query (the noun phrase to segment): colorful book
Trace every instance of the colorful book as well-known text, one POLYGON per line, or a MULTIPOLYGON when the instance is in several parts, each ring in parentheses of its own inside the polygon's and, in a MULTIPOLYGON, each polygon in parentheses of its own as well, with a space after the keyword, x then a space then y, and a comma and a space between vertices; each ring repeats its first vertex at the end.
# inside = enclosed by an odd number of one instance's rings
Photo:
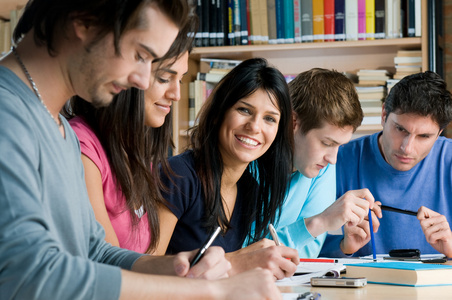
POLYGON ((228 45, 232 46, 235 45, 235 36, 233 24, 234 24, 234 0, 228 0, 228 4, 227 23, 227 37, 228 45))
POLYGON ((313 40, 313 32, 312 5, 312 1, 308 1, 302 0, 301 3, 301 18, 302 38, 302 42, 312 42, 313 40))
POLYGON ((335 23, 334 27, 335 31, 335 40, 337 41, 341 41, 345 40, 345 0, 335 0, 334 6, 335 16, 334 15, 335 23))
POLYGON ((262 44, 261 25, 260 10, 259 5, 260 7, 260 0, 249 0, 250 12, 250 30, 251 28, 250 38, 251 44, 262 44))
POLYGON ((324 0, 324 40, 327 41, 334 41, 335 39, 335 0, 324 0))
POLYGON ((345 28, 346 32, 346 40, 358 40, 358 4, 356 0, 346 0, 345 3, 345 20, 346 24, 345 28))
POLYGON ((276 19, 276 13, 275 0, 267 0, 267 15, 268 29, 269 41, 268 39, 269 44, 277 44, 276 19))
POLYGON ((369 284, 370 283, 395 285, 414 286, 429 286, 452 285, 452 265, 429 264, 413 262, 370 262, 372 263, 350 264, 346 264, 346 277, 366 277, 369 284))
POLYGON ((293 0, 294 10, 294 42, 297 43, 301 43, 302 41, 301 21, 301 1, 303 0, 293 0))
POLYGON ((385 37, 385 0, 375 0, 375 39, 384 39, 385 37))
POLYGON ((284 0, 275 0, 276 23, 277 33, 277 42, 278 44, 282 44, 286 41, 284 41, 285 37, 284 22, 284 0))
POLYGON ((366 39, 369 40, 374 40, 375 38, 375 0, 366 0, 366 39))
MULTIPOLYGON (((240 6, 240 44, 243 45, 247 45, 249 44, 248 33, 248 18, 247 5, 248 0, 239 0, 240 6)), ((222 1, 220 0, 219 0, 217 1, 222 1)))
POLYGON ((283 8, 284 14, 284 43, 294 43, 294 5, 293 0, 284 0, 283 8))
POLYGON ((358 2, 358 39, 361 40, 365 40, 367 35, 366 32, 366 0, 357 0, 358 2))
POLYGON ((238 0, 234 0, 234 4, 233 23, 234 35, 235 41, 235 45, 241 45, 241 29, 242 31, 241 24, 241 12, 240 1, 238 0))
POLYGON ((323 42, 324 40, 324 5, 323 0, 312 0, 312 4, 313 28, 313 34, 314 42, 323 42))
POLYGON ((268 24, 268 20, 267 15, 268 17, 267 8, 267 1, 265 0, 259 0, 260 2, 259 6, 260 10, 259 16, 260 15, 261 35, 261 40, 262 44, 268 44, 269 38, 268 24))

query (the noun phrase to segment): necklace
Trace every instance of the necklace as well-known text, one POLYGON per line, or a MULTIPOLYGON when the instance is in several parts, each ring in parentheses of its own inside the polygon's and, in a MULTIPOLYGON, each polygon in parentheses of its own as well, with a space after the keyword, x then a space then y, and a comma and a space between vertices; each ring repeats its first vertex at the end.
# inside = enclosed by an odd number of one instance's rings
POLYGON ((57 120, 51 113, 44 102, 38 90, 36 85, 17 52, 15 47, 12 47, 12 51, 26 76, 29 82, 30 83, 35 94, 50 116, 57 126, 59 127, 63 126, 61 120, 59 115, 57 120))

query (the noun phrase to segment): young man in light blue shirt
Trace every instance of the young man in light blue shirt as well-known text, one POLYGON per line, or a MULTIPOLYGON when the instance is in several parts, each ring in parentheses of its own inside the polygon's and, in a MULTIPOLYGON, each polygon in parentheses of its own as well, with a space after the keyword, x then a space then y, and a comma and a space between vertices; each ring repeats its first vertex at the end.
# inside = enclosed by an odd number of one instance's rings
POLYGON ((326 232, 336 230, 346 223, 357 224, 363 220, 374 203, 374 199, 367 189, 350 191, 341 196, 336 201, 336 173, 335 166, 339 146, 348 142, 351 138, 353 133, 361 123, 363 115, 354 84, 345 76, 337 71, 315 68, 299 74, 289 85, 293 109, 294 139, 294 169, 291 182, 276 230, 280 240, 284 245, 297 249, 301 258, 314 258, 318 256, 326 236, 326 232))

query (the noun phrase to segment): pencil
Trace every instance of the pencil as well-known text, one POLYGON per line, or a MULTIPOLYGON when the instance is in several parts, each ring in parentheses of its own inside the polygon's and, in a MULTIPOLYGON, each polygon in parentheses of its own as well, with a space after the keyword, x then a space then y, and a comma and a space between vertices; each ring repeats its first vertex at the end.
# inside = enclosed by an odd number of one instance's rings
POLYGON ((383 210, 395 212, 409 215, 416 216, 417 216, 417 212, 413 211, 400 209, 385 205, 381 205, 381 209, 383 210))
POLYGON ((376 254, 375 243, 375 239, 373 230, 372 219, 372 211, 373 210, 369 209, 368 217, 369 221, 370 232, 371 238, 372 249, 373 261, 376 261, 376 254))

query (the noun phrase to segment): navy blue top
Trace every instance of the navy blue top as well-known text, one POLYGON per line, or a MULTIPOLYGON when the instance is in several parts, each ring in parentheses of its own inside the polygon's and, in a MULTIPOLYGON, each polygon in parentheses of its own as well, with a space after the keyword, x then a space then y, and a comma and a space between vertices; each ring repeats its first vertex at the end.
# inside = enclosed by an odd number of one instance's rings
MULTIPOLYGON (((167 254, 174 254, 183 251, 187 251, 200 248, 209 236, 213 228, 206 228, 204 225, 205 206, 201 183, 195 170, 193 152, 190 150, 179 155, 169 158, 169 163, 176 176, 171 176, 171 180, 162 173, 162 180, 165 186, 169 188, 168 192, 163 192, 163 196, 169 203, 168 207, 178 219, 177 223, 167 249, 167 254)), ((243 212, 244 208, 243 201, 253 201, 247 197, 247 193, 251 190, 250 186, 257 186, 256 182, 247 171, 246 171, 237 184, 237 197, 230 223, 231 228, 224 235, 220 233, 212 245, 220 246, 227 252, 235 251, 240 249, 247 233, 246 231, 247 217, 243 212)))

